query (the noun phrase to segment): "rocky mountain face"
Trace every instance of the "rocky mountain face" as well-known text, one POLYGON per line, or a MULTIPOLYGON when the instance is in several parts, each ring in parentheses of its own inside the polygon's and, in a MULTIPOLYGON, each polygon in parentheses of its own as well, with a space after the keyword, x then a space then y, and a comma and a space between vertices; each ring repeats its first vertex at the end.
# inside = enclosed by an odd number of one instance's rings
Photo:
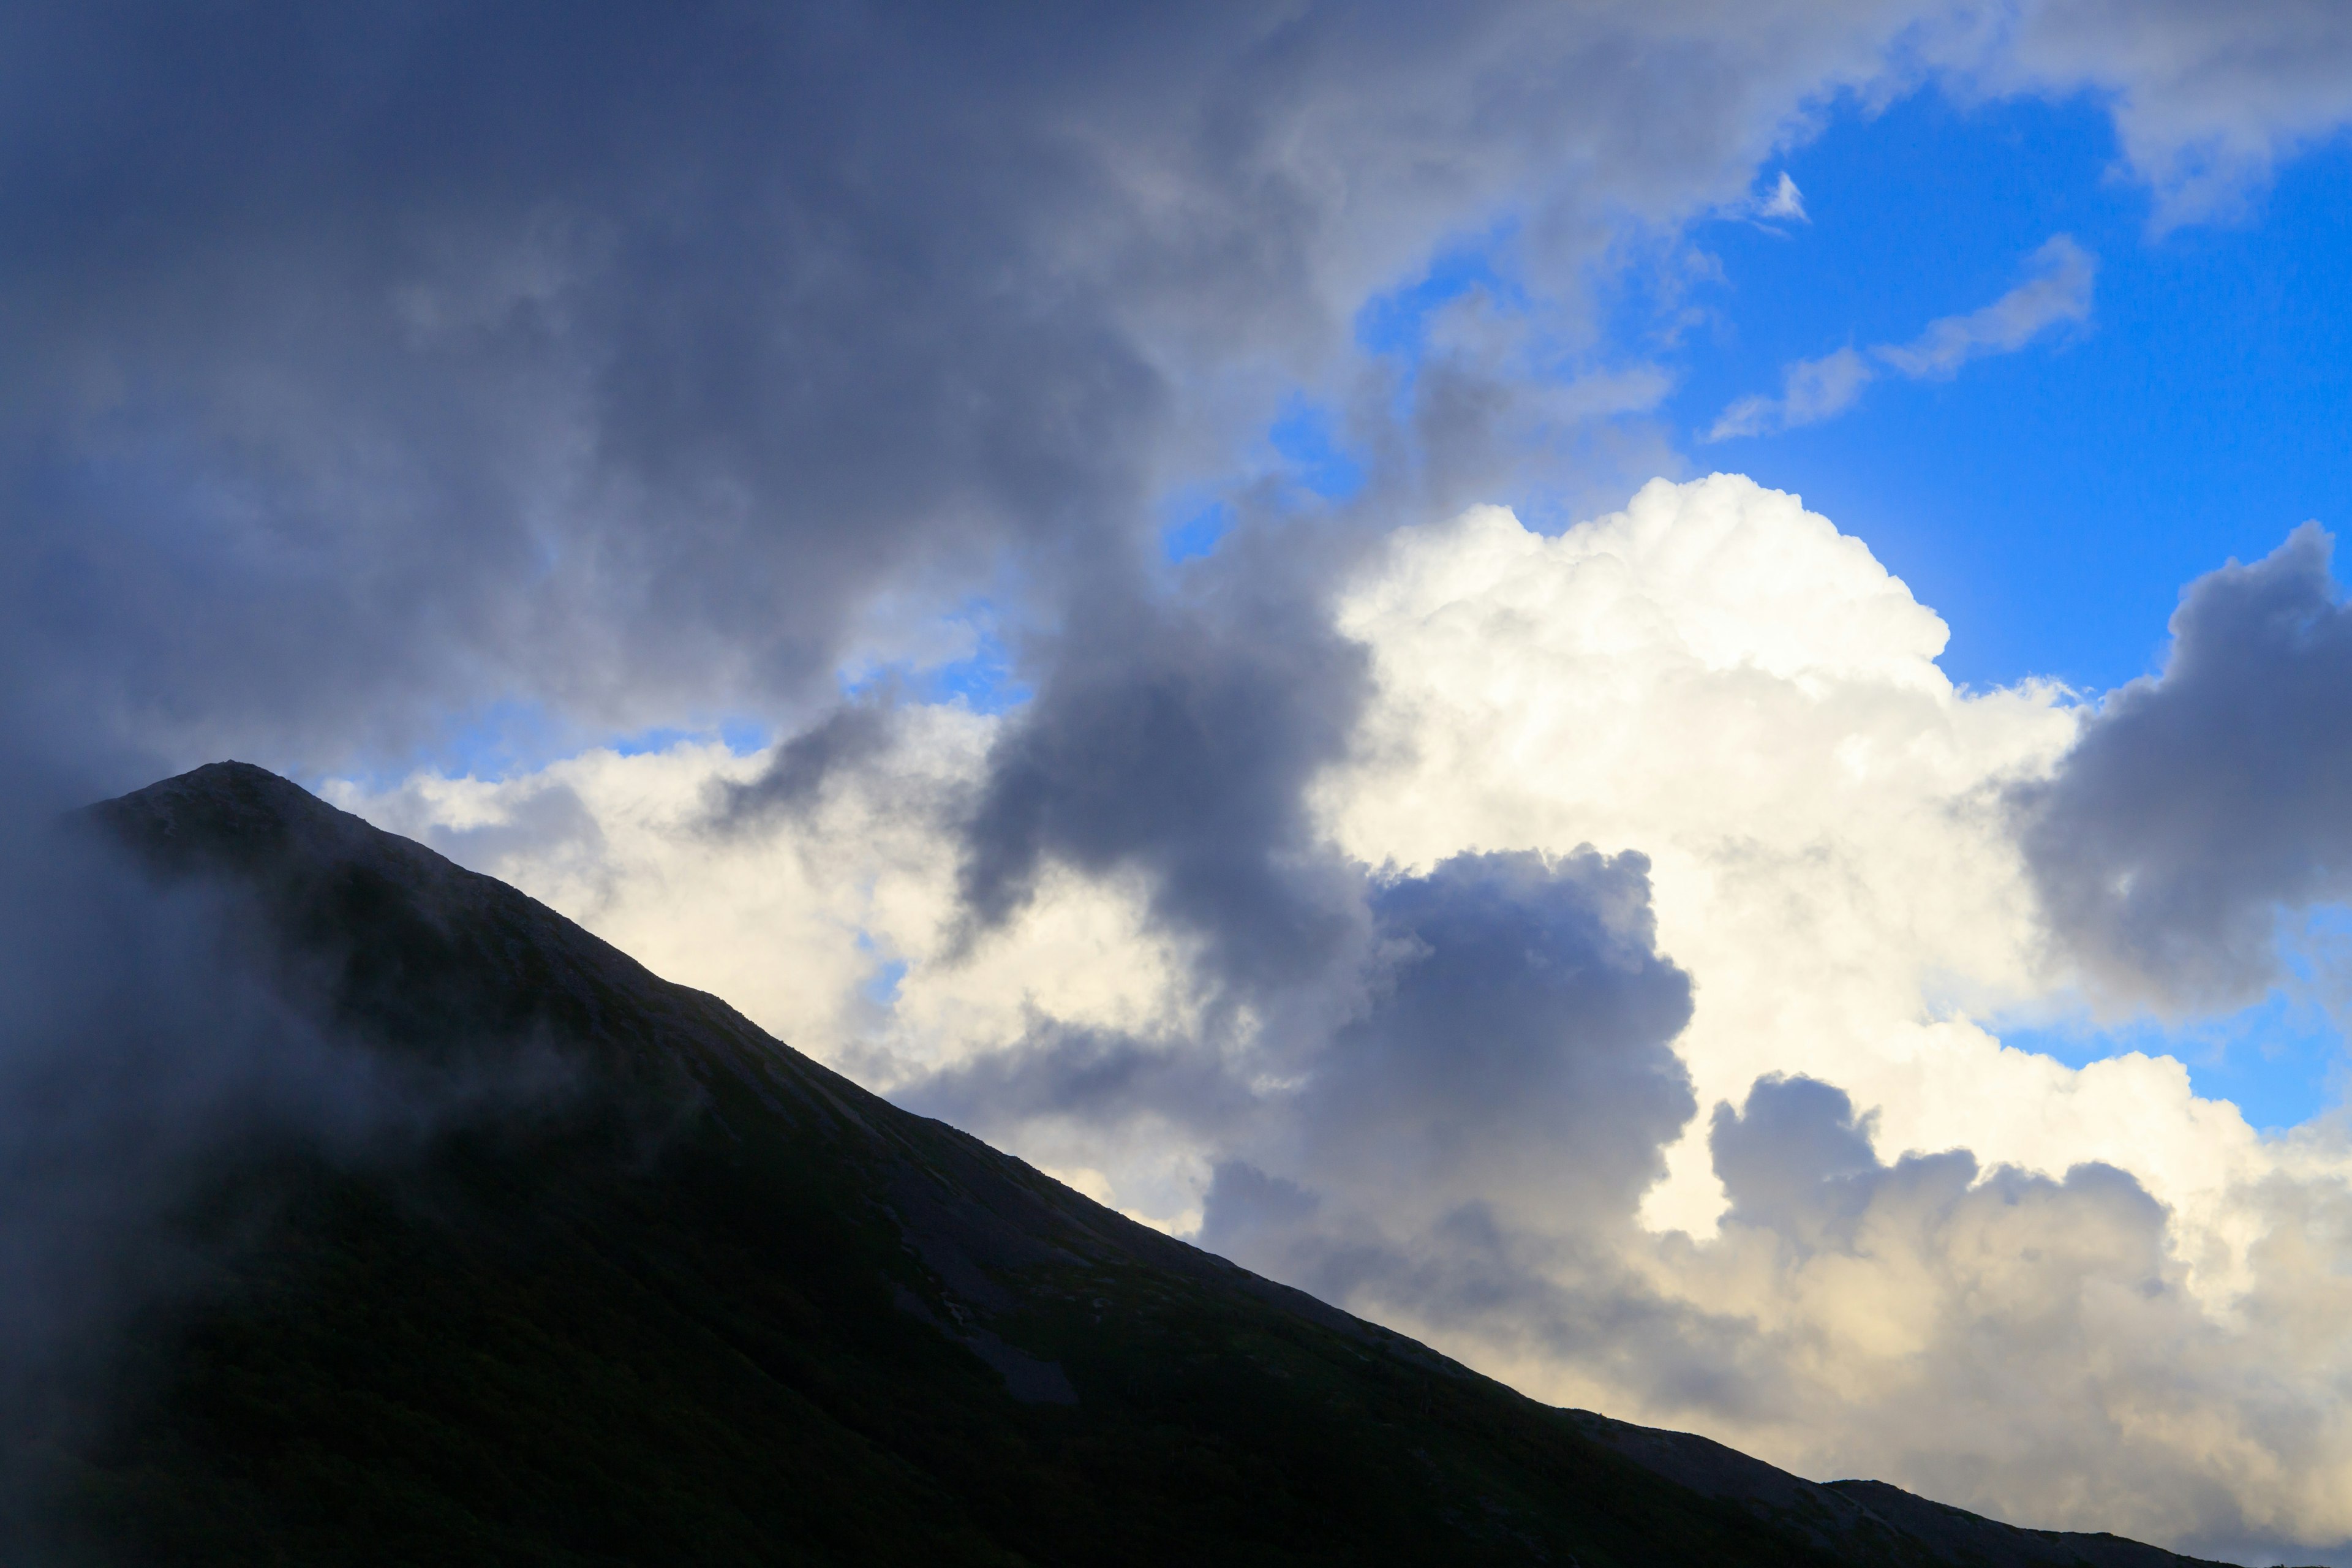
POLYGON ((2064 1564, 2147 1568, 2191 1561, 2112 1537, 2020 1531, 1872 1482, 1809 1483, 1706 1440, 1540 1405, 1413 1342, 1134 1223, 947 1125, 902 1111, 767 1036, 716 998, 665 981, 530 898, 341 813, 259 768, 224 763, 92 808, 87 823, 129 848, 158 881, 226 885, 299 1003, 349 1052, 412 1068, 433 1107, 394 1152, 359 1158, 289 1140, 222 1151, 184 1210, 214 1259, 203 1284, 145 1313, 109 1382, 103 1418, 59 1434, 40 1471, 61 1552, 114 1563, 462 1564, 1097 1563, 2064 1564))

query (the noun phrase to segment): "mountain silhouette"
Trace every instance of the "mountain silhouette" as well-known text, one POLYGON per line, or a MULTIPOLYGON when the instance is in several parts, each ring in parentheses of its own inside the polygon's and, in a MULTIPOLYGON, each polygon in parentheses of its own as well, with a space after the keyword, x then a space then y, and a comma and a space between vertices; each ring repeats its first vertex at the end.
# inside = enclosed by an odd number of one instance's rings
POLYGON ((410 1068, 430 1110, 394 1151, 352 1158, 284 1138, 222 1151, 184 1208, 215 1259, 203 1283, 142 1315, 97 1422, 50 1466, 62 1529, 90 1561, 145 1564, 2070 1564, 2140 1568, 2193 1561, 2115 1537, 2019 1530, 1869 1481, 1815 1485, 1704 1439, 1543 1405, 1410 1341, 1129 1220, 952 1127, 901 1110, 771 1037, 715 997, 667 982, 526 895, 339 811, 262 769, 229 762, 196 769, 85 814, 158 881, 225 889, 275 976, 346 1050, 410 1068))

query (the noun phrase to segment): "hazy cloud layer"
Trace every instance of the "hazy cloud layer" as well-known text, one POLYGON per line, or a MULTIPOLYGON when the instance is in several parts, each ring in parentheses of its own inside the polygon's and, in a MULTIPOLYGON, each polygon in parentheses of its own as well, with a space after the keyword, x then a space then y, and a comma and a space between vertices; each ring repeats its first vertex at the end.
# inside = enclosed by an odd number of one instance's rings
POLYGON ((2352 621, 2331 574, 2332 537, 2307 522, 2262 562, 2229 565, 2190 584, 2170 623, 2173 642, 2162 673, 2111 692, 2050 780, 2020 786, 2011 796, 2036 888, 2063 950, 2116 997, 2174 1010, 2256 998, 2281 974, 2279 940, 2285 917, 2352 894, 2352 621))

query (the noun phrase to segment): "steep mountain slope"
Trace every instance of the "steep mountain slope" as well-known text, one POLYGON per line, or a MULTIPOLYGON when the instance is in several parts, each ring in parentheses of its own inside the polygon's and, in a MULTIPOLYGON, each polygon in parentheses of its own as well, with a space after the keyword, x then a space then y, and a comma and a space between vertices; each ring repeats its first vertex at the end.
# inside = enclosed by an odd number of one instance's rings
POLYGON ((153 1316, 121 1374, 118 1415, 55 1466, 68 1521, 94 1560, 149 1564, 1099 1563, 2185 1563, 2128 1542, 2012 1530, 1868 1482, 1816 1487, 1708 1442, 1539 1405, 1420 1346, 1133 1223, 948 1126, 901 1111, 771 1038, 714 998, 666 982, 522 894, 340 813, 258 768, 215 763, 93 809, 92 818, 164 879, 208 878, 238 887, 288 984, 355 1049, 420 1065, 457 1086, 434 1132, 397 1160, 341 1161, 293 1143, 235 1152, 189 1211, 226 1238, 206 1290, 153 1316))

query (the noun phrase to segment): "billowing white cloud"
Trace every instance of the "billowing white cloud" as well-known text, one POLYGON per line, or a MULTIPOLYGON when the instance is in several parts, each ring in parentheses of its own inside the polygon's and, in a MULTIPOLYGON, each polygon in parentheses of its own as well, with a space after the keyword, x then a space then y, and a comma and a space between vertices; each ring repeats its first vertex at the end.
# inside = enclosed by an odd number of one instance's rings
POLYGON ((1874 345, 1865 355, 1847 346, 1818 359, 1796 362, 1784 368, 1782 392, 1777 398, 1754 394, 1733 401, 1706 433, 1707 441, 1772 433, 1824 420, 1848 410, 1884 367, 1909 379, 1947 379, 1971 360, 2017 352, 2053 327, 2087 319, 2092 306, 2096 259, 2069 237, 2062 234, 2050 239, 2029 258, 2027 279, 1991 303, 1971 312, 1936 319, 1910 343, 1874 345))
MULTIPOLYGON (((2002 1046, 1975 1021, 2044 993, 2034 901, 1998 796, 2005 784, 2048 769, 2074 739, 2079 718, 2047 685, 1971 694, 1955 689, 1935 663, 1947 629, 1856 542, 1787 496, 1730 475, 1684 485, 1653 482, 1624 511, 1545 539, 1497 508, 1398 535, 1385 562, 1342 602, 1340 625, 1373 647, 1379 695, 1358 765, 1326 779, 1321 797, 1339 841, 1363 859, 1424 866, 1465 849, 1636 847, 1651 858, 1662 948, 1696 976, 1698 1010, 1681 1044, 1704 1105, 1738 1098, 1762 1073, 1810 1072, 1881 1109, 1880 1139, 1892 1151, 1969 1145, 1982 1157, 2057 1173, 2085 1157, 2126 1163, 2178 1205, 2226 1187, 2253 1139, 2231 1109, 2194 1100, 2178 1063, 2126 1057, 2078 1072, 2002 1046)), ((1696 1127, 1650 1206, 1654 1218, 1706 1228, 1716 1202, 1696 1127)))

